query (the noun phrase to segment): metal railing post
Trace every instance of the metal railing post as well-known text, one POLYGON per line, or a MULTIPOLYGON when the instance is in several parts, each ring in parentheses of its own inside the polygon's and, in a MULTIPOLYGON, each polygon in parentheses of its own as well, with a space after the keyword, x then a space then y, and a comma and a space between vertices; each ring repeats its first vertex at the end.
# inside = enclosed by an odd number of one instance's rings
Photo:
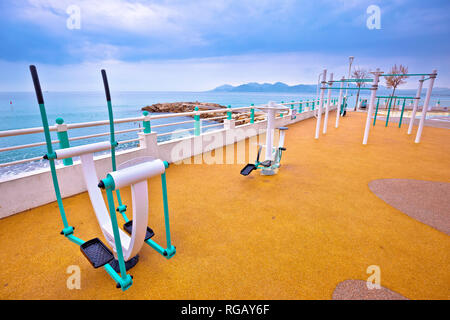
POLYGON ((143 115, 145 117, 143 121, 143 128, 144 128, 143 132, 146 133, 151 133, 151 126, 150 121, 149 112, 144 110, 143 115))
POLYGON ((195 119, 194 126, 194 134, 195 136, 199 136, 201 134, 200 125, 200 114, 198 112, 199 108, 196 106, 194 110, 196 111, 196 114, 194 116, 194 121, 195 119))
MULTIPOLYGON (((293 105, 294 101, 295 100, 290 101, 292 102, 291 107, 291 116, 293 114, 294 110, 294 103, 293 105)), ((294 120, 296 117, 297 116, 294 116, 294 120)))
MULTIPOLYGON (((64 122, 63 118, 59 117, 54 121, 56 122, 57 132, 57 136, 59 140, 59 145, 61 149, 69 148, 70 147, 67 130, 67 126, 64 122)), ((72 165, 73 165, 73 159, 71 158, 65 158, 67 159, 63 159, 63 163, 65 166, 72 165)))

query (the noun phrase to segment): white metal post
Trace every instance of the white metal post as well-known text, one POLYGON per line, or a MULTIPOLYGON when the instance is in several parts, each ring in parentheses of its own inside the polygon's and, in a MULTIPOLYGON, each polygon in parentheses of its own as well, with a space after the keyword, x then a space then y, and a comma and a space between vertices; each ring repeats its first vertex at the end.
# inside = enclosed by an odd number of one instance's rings
MULTIPOLYGON (((336 122, 335 126, 337 129, 339 125, 340 111, 340 107, 342 102, 343 94, 343 89, 344 81, 341 82, 341 87, 340 89, 338 103, 336 111, 336 122)), ((341 80, 344 80, 345 77, 343 76, 341 80)))
POLYGON ((265 160, 271 160, 272 162, 273 140, 274 127, 275 117, 275 103, 271 100, 268 104, 269 108, 267 110, 267 120, 266 141, 266 145, 265 160))
POLYGON ((322 73, 320 73, 318 77, 318 80, 316 94, 316 100, 319 99, 319 92, 320 84, 320 82, 321 84, 320 79, 322 75, 322 73))
POLYGON ((330 77, 328 91, 327 101, 325 114, 323 128, 323 134, 326 134, 327 130, 328 117, 329 113, 330 102, 331 98, 331 94, 333 82, 333 73, 330 73, 330 77))
POLYGON ((419 81, 419 84, 416 95, 416 99, 415 99, 411 116, 409 124, 409 126, 407 134, 411 134, 414 123, 418 105, 419 103, 420 98, 424 80, 424 76, 423 75, 419 81))
POLYGON ((425 100, 422 109, 422 115, 420 120, 418 129, 415 140, 415 143, 420 143, 422 131, 423 131, 424 121, 425 121, 429 103, 435 79, 437 74, 437 70, 433 70, 432 74, 430 76, 430 81, 425 100))
POLYGON ((365 129, 363 141, 363 145, 366 145, 367 143, 368 138, 371 124, 371 120, 373 112, 376 95, 377 89, 378 89, 378 85, 380 73, 379 69, 377 68, 376 73, 375 71, 373 83, 371 90, 371 94, 369 106, 367 113, 367 115, 365 129))
POLYGON ((319 105, 317 118, 315 134, 315 139, 317 139, 319 138, 321 119, 323 107, 323 101, 325 89, 324 86, 326 83, 326 79, 327 71, 328 70, 324 69, 323 73, 322 88, 321 86, 319 105))
POLYGON ((280 130, 279 143, 278 147, 281 148, 285 147, 284 146, 285 136, 285 130, 280 130))

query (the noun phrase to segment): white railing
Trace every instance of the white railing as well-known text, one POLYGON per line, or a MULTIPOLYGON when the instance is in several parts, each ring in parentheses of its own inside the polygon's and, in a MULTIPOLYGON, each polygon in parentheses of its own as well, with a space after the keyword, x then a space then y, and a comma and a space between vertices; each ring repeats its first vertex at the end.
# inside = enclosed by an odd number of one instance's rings
MULTIPOLYGON (((151 132, 156 132, 157 137, 165 136, 193 131, 195 132, 195 125, 191 128, 158 133, 158 131, 153 131, 154 129, 179 125, 199 122, 200 134, 203 134, 203 129, 215 127, 223 125, 223 123, 217 123, 202 125, 206 121, 227 120, 229 111, 231 114, 231 119, 238 123, 250 121, 251 108, 258 112, 258 107, 262 107, 266 105, 203 110, 187 112, 152 115, 145 115, 137 117, 115 119, 114 124, 138 122, 151 122, 158 119, 166 119, 178 117, 193 117, 197 115, 216 113, 228 113, 225 115, 197 120, 188 120, 155 125, 151 125, 151 132), (249 116, 246 118, 236 119, 243 115, 249 116)), ((69 131, 75 129, 101 126, 110 125, 108 120, 90 122, 62 124, 49 126, 49 131, 69 131)), ((40 133, 44 132, 43 127, 17 129, 0 131, 0 138, 12 137, 16 136, 40 133)), ((284 102, 279 104, 286 106, 299 106, 299 111, 304 112, 312 109, 317 100, 313 99, 312 100, 302 101, 284 102)), ((46 145, 46 141, 12 146, 0 148, 0 153, 4 152, 36 147, 46 145)), ((111 132, 103 132, 94 134, 72 137, 68 137, 68 142, 94 138, 105 136, 109 136, 111 132)), ((39 156, 2 163, 0 163, 0 167, 5 167, 33 161, 41 160, 43 156, 39 156)), ((117 135, 133 132, 140 132, 144 130, 144 126, 138 128, 134 128, 115 131, 117 135)), ((126 140, 118 140, 117 142, 122 145, 127 143, 138 142, 140 137, 126 140)), ((255 114, 253 122, 265 121, 265 115, 255 114)), ((285 114, 290 114, 292 111, 278 113, 278 118, 285 114)), ((52 140, 52 144, 58 144, 61 140, 52 140)), ((216 129, 221 131, 221 128, 216 129)))

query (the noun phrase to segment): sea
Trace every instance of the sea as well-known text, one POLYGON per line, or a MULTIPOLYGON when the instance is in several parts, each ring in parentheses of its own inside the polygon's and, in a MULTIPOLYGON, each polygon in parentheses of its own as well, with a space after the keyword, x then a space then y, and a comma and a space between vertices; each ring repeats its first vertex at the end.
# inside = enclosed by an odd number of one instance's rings
MULTIPOLYGON (((270 101, 285 102, 313 99, 317 96, 312 94, 272 93, 260 92, 256 93, 244 92, 211 92, 115 92, 111 93, 114 117, 116 119, 134 117, 142 115, 141 108, 155 103, 172 102, 209 102, 234 107, 265 104, 270 101)), ((107 120, 108 116, 105 96, 104 92, 44 92, 44 97, 47 115, 50 125, 55 124, 55 119, 59 117, 63 118, 65 123, 74 123, 107 120)), ((42 126, 37 100, 34 92, 0 92, 0 131, 15 129, 38 127, 42 126)), ((44 155, 46 151, 45 145, 36 147, 0 152, 0 164, 44 155)), ((0 167, 0 178, 6 178, 47 166, 47 161, 41 160, 12 166, 0 167)), ((43 133, 6 137, 0 137, 0 148, 45 141, 43 133)), ((74 137, 106 132, 110 130, 108 126, 99 126, 95 127, 69 130, 69 137, 74 137)), ((154 131, 161 133, 182 129, 193 128, 192 122, 173 126, 158 128, 154 131)), ((71 141, 72 146, 108 140, 108 136, 71 141)), ((185 117, 153 120, 152 125, 191 120, 192 118, 185 117)), ((143 126, 141 122, 115 124, 115 131, 143 126)), ((127 140, 137 138, 137 132, 130 132, 117 135, 116 140, 127 140)), ((131 148, 137 146, 137 142, 132 142, 120 145, 119 148, 131 148)), ((349 97, 349 108, 355 104, 355 95, 349 97)), ((163 141, 170 138, 170 135, 158 137, 158 141, 163 141)), ((52 139, 57 140, 56 132, 52 132, 52 139)), ((214 121, 205 121, 204 126, 214 121)), ((368 98, 363 93, 362 98, 368 98)))

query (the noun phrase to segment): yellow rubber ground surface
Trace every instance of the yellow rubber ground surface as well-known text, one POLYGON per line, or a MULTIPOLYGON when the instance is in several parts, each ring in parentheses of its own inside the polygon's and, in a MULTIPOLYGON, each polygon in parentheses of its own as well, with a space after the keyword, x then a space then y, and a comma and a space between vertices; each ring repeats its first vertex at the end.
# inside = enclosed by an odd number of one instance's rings
MULTIPOLYGON (((425 127, 421 144, 414 144, 414 136, 406 135, 407 125, 399 130, 394 123, 386 129, 382 124, 372 128, 368 146, 361 145, 365 118, 365 113, 351 113, 341 120, 341 128, 334 129, 334 113, 331 113, 328 134, 315 141, 313 137, 315 120, 311 119, 290 126, 286 136, 286 150, 278 175, 269 177, 253 172, 248 178, 238 174, 243 165, 171 165, 167 173, 173 244, 177 247, 177 254, 168 261, 147 246, 142 249, 140 263, 129 272, 135 277, 132 287, 126 292, 116 289, 113 281, 102 268, 94 270, 75 245, 59 234, 62 227, 56 202, 0 220, 0 299, 330 299, 337 284, 347 279, 367 279, 366 268, 372 264, 381 267, 381 285, 412 299, 450 299, 450 237, 411 218, 385 203, 369 190, 368 182, 375 179, 393 178, 450 182, 450 130, 425 127), (66 288, 67 268, 77 264, 81 269, 81 290, 70 290, 66 288)), ((75 235, 85 240, 101 236, 87 192, 64 200, 70 224, 76 227, 75 235)), ((160 183, 158 178, 150 180, 150 210, 149 223, 156 233, 155 240, 165 244, 160 183)), ((122 191, 125 203, 131 204, 129 188, 122 191)))

